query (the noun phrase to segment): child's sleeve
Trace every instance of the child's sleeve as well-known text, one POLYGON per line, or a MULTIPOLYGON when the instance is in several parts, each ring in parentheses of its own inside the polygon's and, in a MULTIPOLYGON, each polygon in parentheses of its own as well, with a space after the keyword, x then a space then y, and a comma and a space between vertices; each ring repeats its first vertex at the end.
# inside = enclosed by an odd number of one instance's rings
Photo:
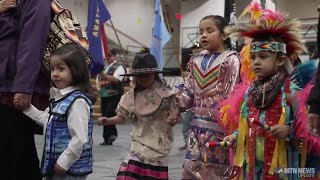
POLYGON ((181 112, 185 112, 187 110, 192 107, 194 100, 194 92, 192 88, 192 84, 193 80, 192 74, 193 58, 191 58, 187 66, 188 74, 185 82, 175 87, 179 89, 178 92, 176 94, 176 101, 177 105, 181 112))
POLYGON ((130 103, 125 103, 125 102, 129 97, 128 98, 129 94, 127 93, 123 95, 122 96, 120 100, 116 109, 116 113, 120 116, 124 118, 126 120, 134 120, 135 118, 135 117, 134 113, 129 111, 130 107, 131 107, 130 103), (125 107, 121 105, 124 104, 129 106, 127 107, 125 107))
POLYGON ((240 62, 239 57, 236 55, 230 55, 230 56, 226 58, 226 59, 222 64, 220 75, 220 82, 218 83, 222 83, 222 86, 216 86, 220 89, 218 90, 223 92, 223 97, 228 97, 229 93, 233 90, 234 86, 239 82, 239 78, 240 62))
POLYGON ((38 110, 35 106, 31 105, 28 109, 24 110, 23 113, 32 119, 38 124, 42 126, 45 126, 43 125, 47 124, 49 117, 49 108, 46 108, 45 111, 38 110))
POLYGON ((171 102, 169 113, 169 118, 168 120, 170 124, 175 125, 177 122, 180 116, 180 111, 177 104, 176 98, 173 97, 172 104, 171 102))
POLYGON ((68 122, 68 128, 71 136, 71 140, 68 145, 68 146, 59 157, 57 161, 57 162, 63 169, 68 170, 80 157, 83 150, 84 145, 88 142, 88 137, 90 112, 90 108, 88 103, 82 98, 80 98, 74 101, 74 102, 71 106, 68 115, 67 124, 68 122))

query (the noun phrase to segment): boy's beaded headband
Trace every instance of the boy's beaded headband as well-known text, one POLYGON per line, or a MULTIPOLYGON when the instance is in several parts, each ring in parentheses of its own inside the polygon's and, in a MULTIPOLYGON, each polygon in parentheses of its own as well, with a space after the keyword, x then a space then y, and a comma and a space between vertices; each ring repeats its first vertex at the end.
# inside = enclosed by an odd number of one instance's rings
POLYGON ((266 51, 277 52, 281 52, 285 54, 287 53, 286 48, 286 44, 277 42, 251 42, 250 47, 250 51, 251 53, 254 52, 266 51))

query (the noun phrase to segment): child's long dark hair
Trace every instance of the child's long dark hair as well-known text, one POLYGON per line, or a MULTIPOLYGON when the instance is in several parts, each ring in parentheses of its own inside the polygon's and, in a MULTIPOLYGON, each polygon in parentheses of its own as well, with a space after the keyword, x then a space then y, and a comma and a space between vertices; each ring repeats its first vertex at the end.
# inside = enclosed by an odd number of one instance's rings
MULTIPOLYGON (((224 34, 224 29, 229 25, 229 21, 225 18, 221 16, 217 15, 210 15, 203 17, 200 21, 200 23, 204 20, 210 19, 214 21, 214 22, 221 34, 224 34)), ((229 37, 226 41, 225 39, 224 45, 225 43, 226 48, 231 48, 231 43, 229 37)))
POLYGON ((96 100, 96 96, 97 95, 93 94, 91 85, 90 80, 88 59, 92 60, 91 59, 91 58, 87 51, 80 45, 76 43, 72 42, 73 43, 67 43, 62 46, 54 51, 51 55, 52 56, 59 56, 66 64, 70 70, 71 72, 72 77, 72 81, 70 85, 78 87, 80 91, 87 95, 92 102, 94 104, 96 100))

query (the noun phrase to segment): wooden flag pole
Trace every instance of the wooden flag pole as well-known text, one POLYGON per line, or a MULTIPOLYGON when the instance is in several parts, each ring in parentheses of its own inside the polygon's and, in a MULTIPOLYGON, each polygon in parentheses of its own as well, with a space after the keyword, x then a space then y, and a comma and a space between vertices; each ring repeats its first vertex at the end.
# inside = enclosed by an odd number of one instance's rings
POLYGON ((117 32, 115 28, 111 18, 109 19, 111 20, 109 20, 111 24, 111 26, 115 34, 120 47, 124 55, 126 55, 127 54, 122 45, 117 32))
MULTIPOLYGON (((173 37, 173 33, 170 27, 171 26, 166 26, 170 28, 168 28, 169 33, 171 36, 171 42, 173 47, 175 51, 176 58, 180 69, 181 75, 183 77, 183 81, 185 81, 185 77, 183 76, 182 75, 183 70, 182 65, 180 62, 179 53, 179 51, 176 45, 174 35, 173 37)), ((170 24, 170 21, 167 15, 167 13, 164 2, 162 1, 164 0, 160 0, 163 13, 163 16, 165 20, 164 22, 168 22, 166 23, 170 24)))

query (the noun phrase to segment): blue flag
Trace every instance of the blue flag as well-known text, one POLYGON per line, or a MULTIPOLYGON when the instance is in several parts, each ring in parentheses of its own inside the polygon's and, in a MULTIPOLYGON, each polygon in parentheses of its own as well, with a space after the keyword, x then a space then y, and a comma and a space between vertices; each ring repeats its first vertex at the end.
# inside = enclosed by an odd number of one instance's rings
POLYGON ((152 42, 150 51, 155 57, 157 61, 159 69, 162 70, 163 68, 163 64, 162 49, 170 39, 171 37, 161 16, 162 10, 160 2, 160 0, 155 0, 155 8, 154 21, 152 35, 152 42))
POLYGON ((111 18, 110 14, 102 0, 89 0, 88 13, 88 21, 87 34, 89 42, 89 52, 93 60, 91 71, 91 73, 94 77, 96 75, 103 70, 104 66, 103 49, 101 39, 100 27, 107 21, 111 18))

